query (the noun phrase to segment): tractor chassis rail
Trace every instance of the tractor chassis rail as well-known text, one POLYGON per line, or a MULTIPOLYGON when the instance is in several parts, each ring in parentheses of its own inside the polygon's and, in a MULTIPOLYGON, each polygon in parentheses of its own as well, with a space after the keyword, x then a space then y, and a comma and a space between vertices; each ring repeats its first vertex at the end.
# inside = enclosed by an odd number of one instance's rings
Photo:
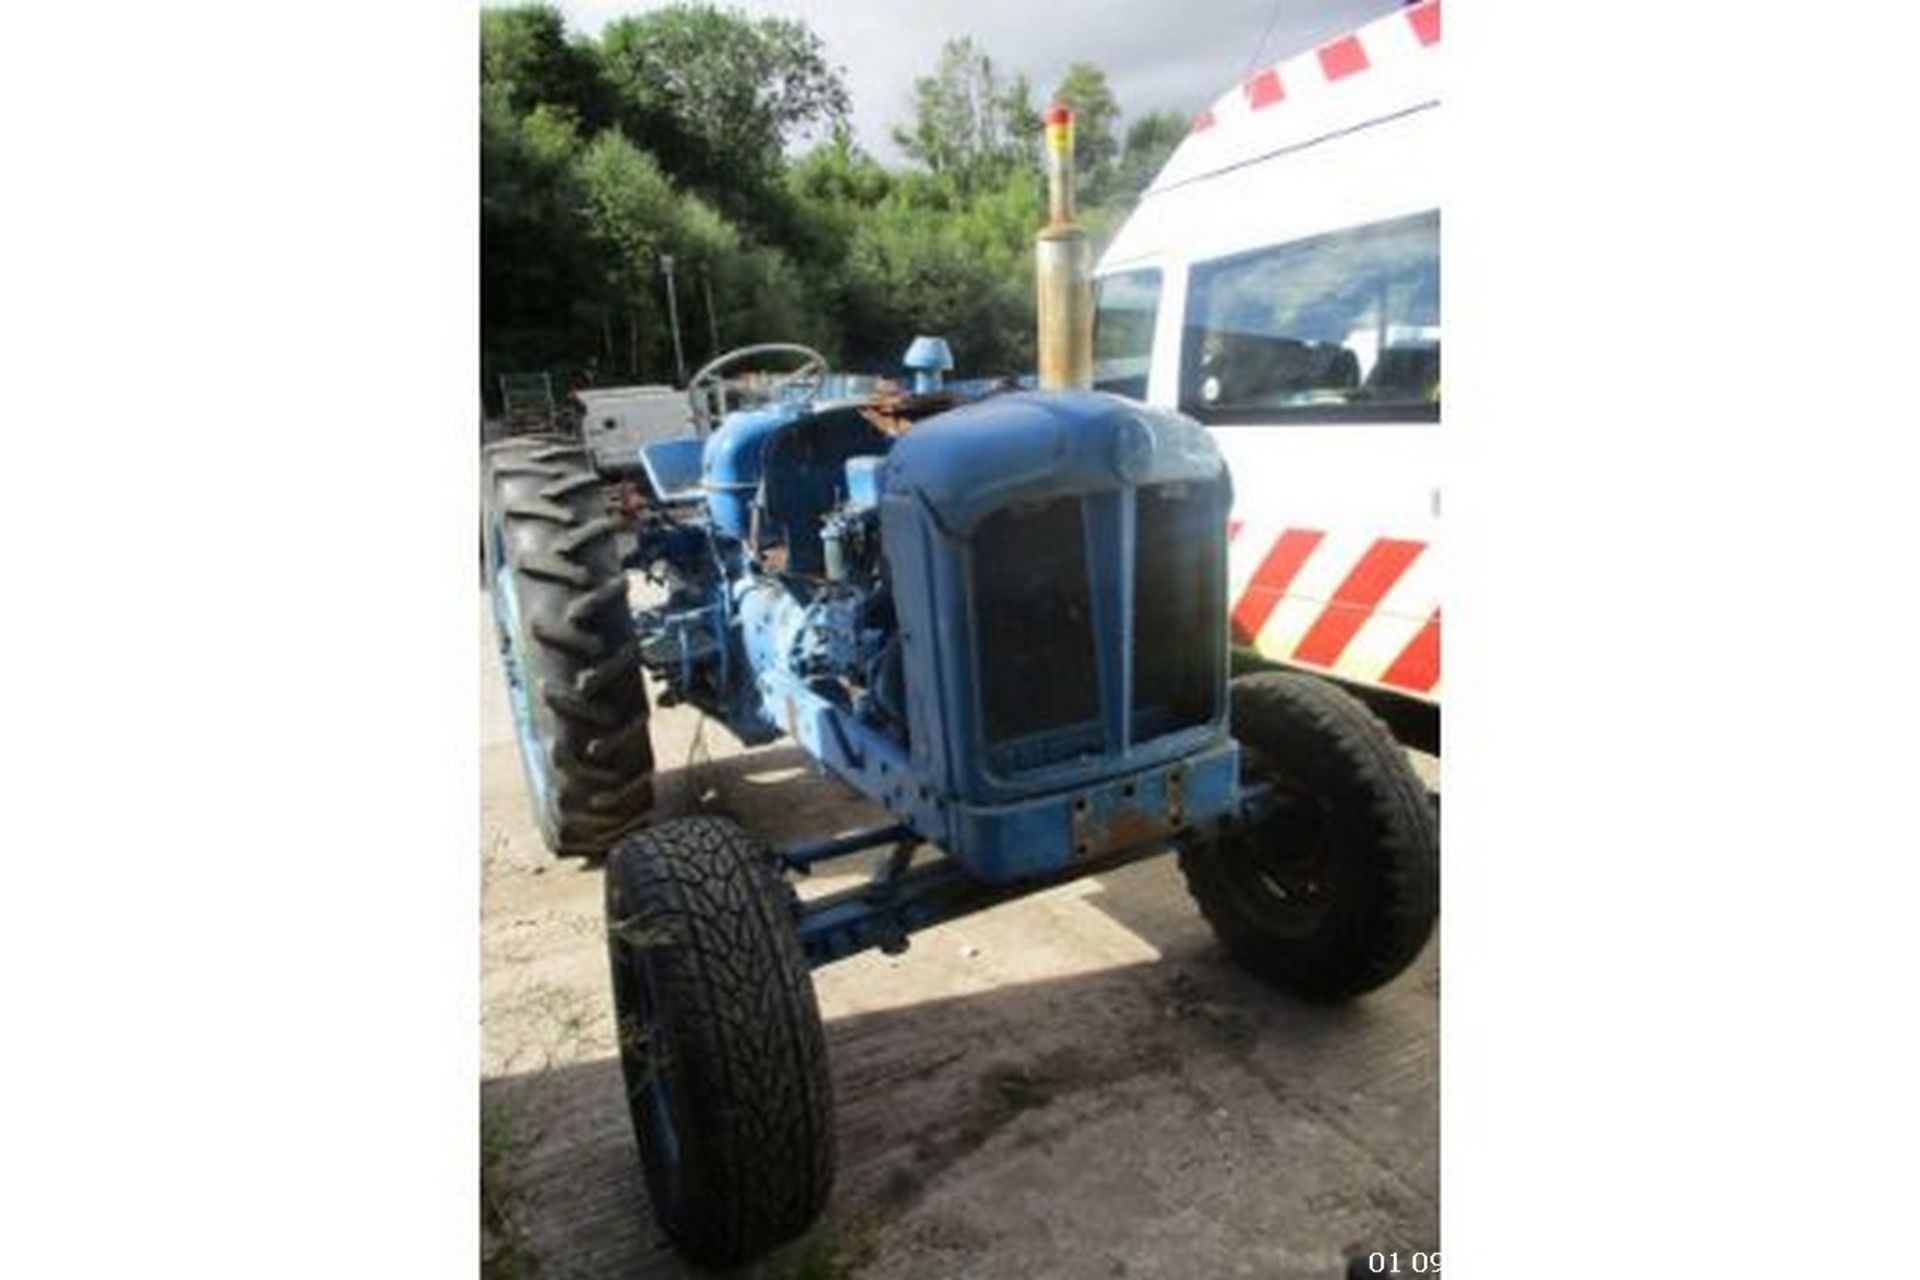
MULTIPOLYGON (((806 876, 817 863, 874 848, 888 847, 867 882, 811 899, 792 898, 798 935, 809 966, 815 968, 872 949, 895 955, 907 950, 911 933, 1087 876, 1110 871, 1167 851, 1172 845, 1164 837, 1093 857, 1078 859, 1056 872, 999 883, 970 876, 957 861, 946 855, 914 867, 913 855, 924 843, 908 824, 893 824, 794 846, 774 854, 782 869, 806 876)), ((1182 840, 1204 840, 1270 812, 1277 802, 1270 786, 1260 785, 1244 789, 1238 813, 1182 834, 1182 840)))

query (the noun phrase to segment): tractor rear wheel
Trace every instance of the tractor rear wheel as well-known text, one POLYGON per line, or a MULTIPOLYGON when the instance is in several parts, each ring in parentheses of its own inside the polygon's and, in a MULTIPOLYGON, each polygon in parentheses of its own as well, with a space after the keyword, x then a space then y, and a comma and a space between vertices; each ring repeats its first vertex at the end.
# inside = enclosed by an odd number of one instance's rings
POLYGON ((648 737, 648 707, 623 568, 614 541, 620 523, 607 506, 603 485, 579 442, 552 436, 527 436, 490 446, 483 455, 486 486, 482 541, 497 633, 531 805, 544 842, 558 855, 598 856, 643 819, 651 806, 653 757, 648 737))
POLYGON ((1399 744, 1363 704, 1330 682, 1300 673, 1269 671, 1239 677, 1230 684, 1233 733, 1241 747, 1244 778, 1271 784, 1277 803, 1268 818, 1220 838, 1183 847, 1179 859, 1190 890, 1229 956, 1257 977, 1308 1000, 1332 1002, 1362 994, 1393 979, 1417 957, 1431 933, 1438 909, 1438 824, 1432 803, 1399 744))
POLYGON ((606 918, 622 1072, 650 1199, 659 1227, 688 1258, 708 1268, 743 1264, 804 1232, 826 1205, 835 1158, 831 1082, 817 1001, 794 927, 791 897, 768 852, 727 818, 695 815, 657 824, 619 843, 606 867, 606 918))

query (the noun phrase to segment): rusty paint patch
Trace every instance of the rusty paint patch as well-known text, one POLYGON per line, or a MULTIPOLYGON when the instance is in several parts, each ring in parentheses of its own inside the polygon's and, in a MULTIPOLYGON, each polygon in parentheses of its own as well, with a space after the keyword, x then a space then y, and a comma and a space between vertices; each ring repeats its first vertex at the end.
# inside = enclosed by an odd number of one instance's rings
POLYGON ((1134 808, 1120 808, 1113 812, 1103 833, 1103 851, 1118 850, 1143 845, 1167 835, 1172 826, 1164 819, 1147 811, 1134 808))

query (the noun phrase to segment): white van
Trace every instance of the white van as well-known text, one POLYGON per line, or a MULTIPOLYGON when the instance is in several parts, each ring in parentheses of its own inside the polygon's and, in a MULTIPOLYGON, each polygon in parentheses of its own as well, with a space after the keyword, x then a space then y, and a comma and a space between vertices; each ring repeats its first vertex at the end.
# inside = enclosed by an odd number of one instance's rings
POLYGON ((1095 386, 1178 409, 1209 425, 1231 466, 1235 487, 1229 584, 1234 641, 1261 659, 1330 676, 1370 702, 1409 746, 1438 752, 1440 606, 1432 543, 1439 512, 1437 426, 1440 417, 1439 0, 1426 0, 1251 76, 1205 110, 1105 252, 1096 270, 1095 386))

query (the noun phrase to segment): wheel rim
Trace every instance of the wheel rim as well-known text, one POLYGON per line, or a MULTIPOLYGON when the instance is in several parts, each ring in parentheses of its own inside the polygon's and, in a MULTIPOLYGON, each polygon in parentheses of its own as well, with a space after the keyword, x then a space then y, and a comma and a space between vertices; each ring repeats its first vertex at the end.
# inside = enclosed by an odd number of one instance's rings
POLYGON ((517 581, 505 554, 503 529, 495 520, 491 533, 494 570, 492 581, 491 599, 501 660, 508 687, 510 706, 523 770, 538 813, 546 814, 552 788, 550 765, 537 733, 530 682, 523 659, 526 637, 518 600, 517 581))
POLYGON ((683 1149, 673 1115, 673 1094, 669 1076, 671 1051, 659 977, 647 957, 647 949, 623 934, 634 922, 620 921, 613 925, 615 960, 613 967, 619 1049, 630 1114, 633 1120, 652 1197, 662 1217, 671 1221, 679 1217, 683 1192, 683 1149))
POLYGON ((1256 826, 1243 833, 1229 852, 1228 864, 1242 894, 1267 928, 1280 937, 1305 937, 1321 927, 1335 907, 1337 860, 1334 816, 1329 802, 1267 767, 1256 758, 1248 760, 1248 781, 1256 780, 1272 785, 1276 797, 1273 810, 1256 826))

